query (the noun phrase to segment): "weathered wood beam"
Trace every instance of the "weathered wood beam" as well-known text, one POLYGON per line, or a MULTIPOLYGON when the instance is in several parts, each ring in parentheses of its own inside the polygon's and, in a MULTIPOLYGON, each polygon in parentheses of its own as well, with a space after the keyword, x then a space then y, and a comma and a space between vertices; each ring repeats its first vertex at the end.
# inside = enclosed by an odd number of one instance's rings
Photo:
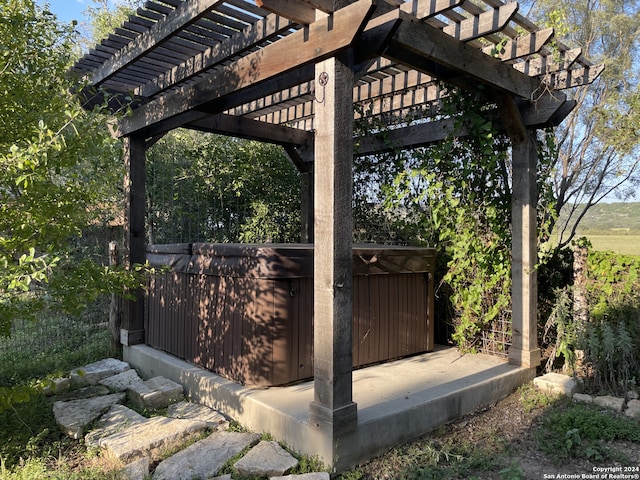
MULTIPOLYGON (((145 159, 146 151, 145 138, 138 136, 132 136, 124 139, 124 146, 123 150, 125 171, 124 188, 124 262, 126 268, 131 268, 138 264, 144 264, 146 259, 145 230, 145 192, 146 174, 145 159)), ((132 292, 136 300, 126 300, 123 309, 123 318, 121 334, 121 343, 127 346, 144 343, 144 293, 139 290, 132 292)))
POLYGON ((414 0, 402 4, 400 7, 401 10, 420 19, 424 19, 432 17, 445 11, 462 5, 467 0, 414 0))
POLYGON ((512 2, 498 8, 481 13, 482 14, 465 19, 458 23, 453 23, 443 28, 443 32, 461 41, 468 41, 476 39, 491 33, 497 32, 503 29, 518 11, 519 6, 517 2, 512 2))
POLYGON ((90 83, 97 86, 148 52, 156 48, 183 28, 196 21, 210 10, 223 2, 222 0, 186 0, 162 21, 154 24, 148 32, 144 33, 106 61, 103 65, 94 72, 90 79, 90 83))
POLYGON ((312 23, 316 20, 316 9, 313 7, 303 2, 287 0, 256 0, 256 4, 260 7, 273 13, 289 19, 301 25, 308 25, 312 23))
POLYGON ((316 108, 317 125, 314 152, 314 181, 315 185, 314 208, 314 365, 314 398, 309 407, 309 428, 319 430, 335 438, 357 427, 357 405, 353 402, 352 369, 353 277, 352 273, 353 115, 352 107, 353 73, 350 66, 333 57, 316 64, 316 77, 325 77, 324 99, 316 108))
POLYGON ((535 132, 529 131, 524 123, 514 98, 510 96, 497 97, 500 115, 507 126, 512 143, 512 203, 511 207, 512 241, 512 344, 508 353, 510 363, 526 368, 534 369, 540 365, 541 356, 537 336, 537 235, 536 231, 537 191, 536 173, 537 167, 537 152, 535 132))
POLYGON ((578 59, 583 51, 579 48, 566 51, 560 54, 557 59, 552 55, 545 55, 522 62, 513 63, 513 68, 530 76, 539 76, 561 71, 571 68, 578 59))
POLYGON ((302 146, 311 146, 313 143, 313 133, 285 126, 265 123, 250 119, 230 115, 218 114, 184 125, 187 128, 207 132, 228 135, 251 140, 255 140, 282 145, 287 144, 302 146))
POLYGON ((291 22, 285 18, 274 15, 270 15, 248 27, 239 35, 230 37, 206 51, 191 58, 187 61, 172 68, 167 72, 160 75, 138 89, 134 93, 142 97, 151 97, 168 89, 174 85, 194 77, 203 71, 229 60, 233 56, 243 53, 261 42, 274 37, 291 28, 291 22))
MULTIPOLYGON (((464 138, 468 133, 468 129, 458 125, 455 119, 448 118, 442 120, 428 121, 394 129, 388 129, 383 132, 355 139, 356 155, 361 156, 406 149, 421 147, 441 141, 453 135, 464 138)), ((575 101, 567 101, 564 94, 556 92, 552 95, 546 95, 534 104, 527 102, 519 102, 515 103, 522 121, 523 128, 526 130, 558 125, 568 114, 575 105, 575 101)), ((486 118, 494 119, 498 131, 509 131, 513 127, 500 120, 500 111, 496 109, 486 110, 486 118)), ((510 134, 515 135, 512 129, 510 134)))
POLYGON ((383 55, 388 58, 452 83, 462 83, 468 88, 470 84, 478 81, 497 89, 514 94, 521 98, 530 99, 541 87, 540 81, 523 74, 510 66, 446 34, 433 26, 418 21, 404 14, 403 21, 383 55))
POLYGON ((493 56, 499 59, 503 62, 520 58, 537 53, 550 41, 554 34, 554 28, 548 28, 525 36, 506 41, 503 45, 495 45, 483 48, 483 52, 488 55, 493 56))
MULTIPOLYGON (((239 96, 243 90, 276 77, 289 77, 291 71, 327 58, 348 47, 362 32, 375 9, 372 0, 361 0, 338 11, 330 18, 323 18, 315 22, 305 29, 294 33, 215 70, 203 80, 156 99, 133 111, 131 115, 120 121, 119 135, 126 135, 146 129, 150 126, 187 111, 202 108, 214 102, 220 102, 221 112, 236 105, 225 105, 221 100, 231 95, 239 96)), ((280 88, 288 88, 296 83, 280 88)), ((271 93, 279 90, 275 88, 271 93)))
POLYGON ((603 64, 589 67, 565 70, 543 77, 543 81, 549 85, 551 89, 558 90, 568 89, 590 84, 597 79, 600 74, 604 71, 605 67, 603 64))

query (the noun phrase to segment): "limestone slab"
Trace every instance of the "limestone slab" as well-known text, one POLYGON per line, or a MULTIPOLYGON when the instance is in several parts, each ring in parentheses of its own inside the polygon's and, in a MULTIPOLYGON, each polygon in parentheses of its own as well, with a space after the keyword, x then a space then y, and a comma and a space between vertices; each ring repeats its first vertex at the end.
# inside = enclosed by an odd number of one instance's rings
POLYGON ((148 457, 143 457, 126 465, 123 470, 125 477, 129 480, 144 480, 148 478, 150 467, 150 461, 148 457))
POLYGON ((233 465, 240 475, 262 477, 281 476, 283 475, 298 465, 298 460, 281 447, 277 442, 271 441, 261 441, 257 446, 253 448, 237 462, 233 465))
POLYGON ((47 383, 43 389, 43 393, 48 396, 62 394, 68 391, 71 387, 71 383, 70 378, 64 377, 58 378, 53 378, 47 381, 47 383))
POLYGON ((81 438, 84 434, 86 427, 97 419, 114 404, 121 403, 125 397, 124 393, 119 393, 85 399, 74 400, 66 402, 60 401, 56 401, 53 406, 53 411, 56 422, 64 433, 75 439, 81 438))
POLYGON ((158 376, 148 380, 131 385, 128 391, 130 397, 134 404, 141 408, 152 409, 158 409, 165 408, 169 405, 181 401, 184 397, 182 385, 166 378, 158 376))
POLYGON ((217 411, 203 405, 191 402, 179 402, 168 406, 167 417, 204 421, 210 428, 219 429, 220 426, 228 425, 226 417, 217 411))
POLYGON ((85 443, 90 446, 100 447, 101 443, 101 439, 107 437, 136 424, 148 421, 147 418, 123 405, 115 405, 110 408, 108 412, 103 415, 96 424, 94 429, 85 436, 85 443))
POLYGON ((61 394, 57 395, 52 398, 53 401, 61 401, 66 402, 74 400, 84 399, 106 395, 110 393, 106 387, 98 385, 94 385, 92 386, 84 387, 61 394))
POLYGON ((576 401, 581 403, 585 403, 589 404, 593 403, 593 398, 591 395, 579 393, 575 393, 572 398, 576 401))
POLYGON ((108 388, 112 391, 120 392, 129 389, 133 385, 142 381, 138 374, 135 370, 131 369, 121 373, 101 379, 99 383, 104 386, 108 388))
POLYGON ((634 399, 633 399, 628 402, 626 411, 625 412, 626 415, 633 418, 640 418, 640 400, 634 399))
POLYGON ((624 399, 622 398, 621 398, 608 395, 604 396, 598 396, 594 397, 593 402, 596 405, 603 407, 612 409, 621 412, 623 408, 624 404, 624 399))
POLYGON ((145 456, 149 457, 151 461, 157 461, 163 453, 182 444, 190 437, 202 431, 207 428, 206 423, 197 421, 177 419, 172 419, 164 417, 153 417, 144 422, 130 426, 112 435, 102 438, 100 443, 107 456, 113 457, 125 462, 129 462, 145 456))
POLYGON ((153 480, 181 480, 206 479, 216 475, 229 459, 240 453, 247 447, 259 441, 259 435, 251 433, 223 432, 217 432, 162 461, 157 467, 153 476, 153 480))
POLYGON ((552 393, 556 393, 566 395, 571 397, 573 394, 578 392, 579 386, 576 380, 571 376, 555 373, 548 373, 542 376, 536 377, 533 381, 534 385, 541 390, 552 393))
POLYGON ((118 374, 130 369, 130 367, 128 363, 112 358, 108 358, 87 365, 72 371, 70 376, 71 384, 75 388, 91 385, 96 385, 101 380, 107 377, 118 374))
POLYGON ((295 475, 291 475, 270 477, 269 480, 330 480, 330 475, 326 472, 315 472, 313 473, 308 473, 295 475))

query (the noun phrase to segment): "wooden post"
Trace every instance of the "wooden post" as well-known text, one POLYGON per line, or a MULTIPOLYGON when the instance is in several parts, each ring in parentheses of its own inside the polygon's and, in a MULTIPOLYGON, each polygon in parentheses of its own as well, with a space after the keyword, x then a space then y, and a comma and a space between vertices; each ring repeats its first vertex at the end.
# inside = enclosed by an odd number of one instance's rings
POLYGON ((313 165, 313 159, 314 151, 312 147, 306 145, 302 146, 297 146, 290 144, 284 144, 283 147, 289 158, 296 167, 300 175, 301 224, 300 239, 300 243, 313 243, 313 225, 314 221, 313 212, 314 207, 313 202, 314 194, 313 165))
MULTIPOLYGON (((120 348, 120 330, 122 322, 122 301, 121 297, 113 293, 110 300, 109 323, 109 327, 112 347, 116 348, 120 348)), ((117 242, 111 241, 109 244, 109 262, 110 266, 116 267, 120 264, 118 246, 117 242)))
MULTIPOLYGON (((144 137, 136 135, 124 138, 124 153, 125 173, 124 192, 125 196, 124 229, 124 254, 125 266, 130 267, 136 264, 143 264, 146 258, 145 231, 145 186, 146 178, 145 159, 146 149, 144 137)), ((123 319, 121 333, 121 343, 127 346, 144 343, 144 295, 142 291, 135 292, 136 300, 126 300, 123 311, 123 319)))
POLYGON ((357 406, 352 400, 352 214, 353 114, 352 100, 353 84, 353 72, 348 65, 336 58, 331 58, 316 65, 315 120, 316 124, 315 159, 314 234, 315 238, 314 259, 314 401, 310 404, 309 419, 310 425, 334 437, 357 427, 357 406))
POLYGON ((512 143, 513 180, 512 185, 512 343, 509 353, 509 363, 529 368, 535 368, 539 366, 541 358, 537 340, 537 277, 536 273, 537 257, 537 189, 536 178, 537 150, 534 135, 529 133, 526 137, 512 143))
POLYGON ((313 165, 312 163, 309 171, 301 173, 301 223, 302 227, 301 232, 301 243, 314 243, 314 184, 313 165))
POLYGON ((509 363, 527 368, 535 368, 540 365, 541 355, 537 339, 537 276, 536 272, 537 258, 537 150, 535 132, 527 129, 513 97, 500 94, 495 99, 512 143, 512 273, 512 343, 508 355, 509 363))

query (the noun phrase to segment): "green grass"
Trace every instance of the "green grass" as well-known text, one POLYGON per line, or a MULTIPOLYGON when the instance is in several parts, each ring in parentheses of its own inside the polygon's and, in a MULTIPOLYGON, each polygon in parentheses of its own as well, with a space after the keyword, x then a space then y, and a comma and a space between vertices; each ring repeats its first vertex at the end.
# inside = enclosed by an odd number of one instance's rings
POLYGON ((622 234, 618 235, 611 234, 593 234, 586 232, 579 235, 584 236, 591 242, 594 250, 599 251, 611 251, 619 254, 640 256, 640 235, 626 235, 622 234))
POLYGON ((17 322, 14 326, 13 336, 9 339, 0 339, 0 480, 42 480, 46 479, 75 480, 114 480, 122 478, 115 466, 104 464, 102 459, 95 459, 86 449, 82 443, 75 441, 62 434, 55 421, 50 400, 36 387, 45 378, 66 373, 73 368, 107 357, 118 355, 110 347, 108 328, 100 320, 106 317, 98 311, 95 315, 77 319, 60 316, 53 316, 34 323, 28 322, 17 322))
POLYGON ((613 411, 600 408, 596 406, 566 401, 547 413, 543 420, 542 425, 536 433, 540 449, 560 462, 569 458, 585 458, 597 461, 616 461, 624 463, 635 460, 627 458, 620 458, 618 454, 612 452, 609 446, 610 442, 618 440, 640 443, 640 423, 633 419, 613 411))
MULTIPOLYGON (((640 202, 630 202, 628 203, 604 203, 593 206, 587 213, 578 225, 576 238, 585 237, 591 242, 594 250, 599 251, 610 251, 621 254, 630 255, 640 255, 640 202)), ((566 209, 560 216, 557 223, 558 226, 564 225, 566 220, 566 209)))

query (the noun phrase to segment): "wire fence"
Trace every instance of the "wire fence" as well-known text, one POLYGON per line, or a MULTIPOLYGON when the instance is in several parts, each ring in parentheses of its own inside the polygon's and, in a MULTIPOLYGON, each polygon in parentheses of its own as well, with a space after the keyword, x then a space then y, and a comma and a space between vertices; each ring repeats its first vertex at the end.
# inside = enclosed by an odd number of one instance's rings
POLYGON ((10 337, 0 337, 0 386, 9 385, 26 378, 37 378, 42 374, 46 374, 52 359, 63 358, 79 367, 91 361, 103 351, 105 355, 111 353, 108 314, 110 297, 102 296, 79 316, 62 315, 55 312, 44 312, 36 321, 15 320, 12 325, 10 337))

